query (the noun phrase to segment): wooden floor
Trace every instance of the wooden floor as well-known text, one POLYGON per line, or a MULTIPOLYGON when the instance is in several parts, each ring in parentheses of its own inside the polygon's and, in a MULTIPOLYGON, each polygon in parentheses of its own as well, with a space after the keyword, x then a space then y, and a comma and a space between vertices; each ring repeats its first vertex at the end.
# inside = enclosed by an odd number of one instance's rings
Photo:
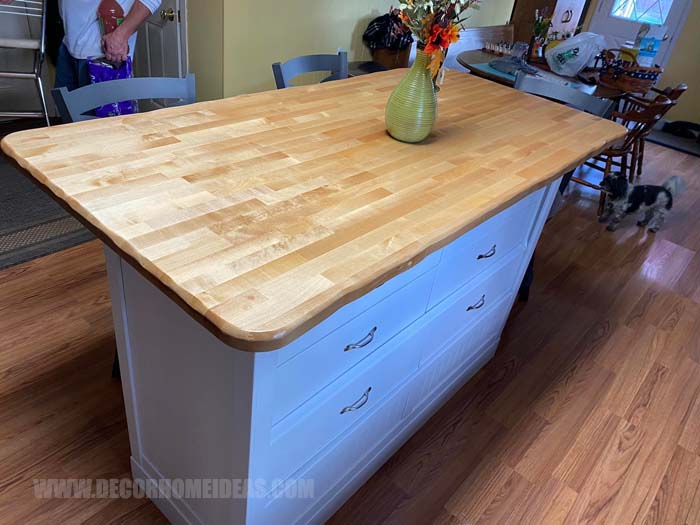
MULTIPOLYGON (((445 405, 331 520, 332 525, 361 524, 446 525, 488 523, 699 524, 700 518, 700 160, 649 144, 645 180, 658 181, 677 173, 690 184, 659 235, 648 234, 629 221, 614 234, 595 223, 595 196, 575 187, 564 209, 546 227, 536 258, 536 281, 528 305, 516 305, 496 358, 445 405)), ((108 478, 129 476, 127 432, 119 384, 109 377, 115 344, 100 244, 93 243, 0 272, 0 523, 165 523, 154 505, 144 500, 41 500, 33 498, 33 478, 108 478)))

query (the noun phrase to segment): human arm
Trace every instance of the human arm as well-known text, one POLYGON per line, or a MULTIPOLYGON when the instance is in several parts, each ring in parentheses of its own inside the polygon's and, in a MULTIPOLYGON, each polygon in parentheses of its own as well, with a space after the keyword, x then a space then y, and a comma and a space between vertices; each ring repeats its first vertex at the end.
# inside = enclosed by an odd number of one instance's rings
POLYGON ((103 36, 102 41, 102 48, 107 60, 118 63, 123 62, 127 58, 129 51, 128 40, 151 15, 158 8, 160 0, 136 0, 123 22, 111 33, 103 36))

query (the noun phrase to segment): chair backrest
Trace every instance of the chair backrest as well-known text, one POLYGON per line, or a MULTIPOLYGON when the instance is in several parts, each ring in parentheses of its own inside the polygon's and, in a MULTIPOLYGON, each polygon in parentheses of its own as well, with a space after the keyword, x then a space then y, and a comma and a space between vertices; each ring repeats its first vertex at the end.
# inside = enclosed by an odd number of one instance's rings
POLYGON ((613 103, 611 100, 601 99, 574 88, 533 76, 518 72, 515 83, 515 88, 521 91, 538 96, 559 102, 591 114, 602 117, 608 113, 613 103))
POLYGON ((645 105, 635 105, 622 112, 614 112, 611 119, 628 128, 627 134, 622 144, 615 148, 623 150, 630 150, 636 141, 647 136, 655 126, 673 106, 675 102, 664 95, 658 95, 655 99, 651 100, 645 105))
POLYGON ((194 104, 196 97, 195 76, 191 74, 184 78, 145 77, 115 80, 88 85, 69 92, 66 87, 54 89, 52 93, 58 109, 64 122, 73 122, 94 119, 95 115, 86 115, 85 113, 107 104, 128 100, 167 99, 179 101, 174 105, 194 104))
MULTIPOLYGON (((461 30, 459 40, 450 46, 444 64, 444 68, 464 71, 464 69, 457 61, 457 56, 464 51, 470 51, 483 49, 487 43, 507 42, 512 44, 514 36, 514 24, 501 25, 469 28, 461 30)), ((412 64, 415 59, 417 47, 415 40, 411 50, 409 61, 412 64)))
POLYGON ((654 91, 667 97, 671 100, 675 102, 688 90, 688 84, 682 83, 674 87, 668 87, 662 90, 654 89, 654 91))
POLYGON ((301 56, 289 60, 283 63, 277 62, 272 65, 272 67, 277 89, 282 89, 293 85, 291 82, 294 78, 301 74, 313 72, 330 71, 332 74, 323 81, 346 79, 348 76, 348 59, 346 51, 338 51, 338 55, 325 54, 301 56))

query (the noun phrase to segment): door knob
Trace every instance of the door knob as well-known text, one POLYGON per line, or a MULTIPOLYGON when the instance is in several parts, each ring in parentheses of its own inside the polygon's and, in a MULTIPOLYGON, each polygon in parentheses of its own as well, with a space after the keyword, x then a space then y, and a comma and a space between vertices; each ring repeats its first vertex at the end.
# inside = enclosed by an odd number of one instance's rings
POLYGON ((162 20, 167 21, 174 21, 176 16, 175 12, 173 8, 170 8, 166 10, 164 9, 160 11, 160 16, 162 20))

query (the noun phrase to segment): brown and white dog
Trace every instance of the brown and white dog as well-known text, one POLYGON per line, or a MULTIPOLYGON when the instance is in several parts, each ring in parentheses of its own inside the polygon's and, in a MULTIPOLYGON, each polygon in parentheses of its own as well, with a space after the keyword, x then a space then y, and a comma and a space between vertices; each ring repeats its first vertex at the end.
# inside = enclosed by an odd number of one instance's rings
POLYGON ((655 233, 661 228, 668 212, 672 209, 674 199, 686 188, 683 180, 677 176, 671 176, 662 186, 652 185, 631 185, 625 177, 619 174, 606 176, 601 183, 601 188, 609 195, 605 210, 598 220, 602 223, 609 222, 606 230, 615 231, 626 215, 640 211, 640 215, 637 225, 641 227, 648 227, 649 231, 655 233))

